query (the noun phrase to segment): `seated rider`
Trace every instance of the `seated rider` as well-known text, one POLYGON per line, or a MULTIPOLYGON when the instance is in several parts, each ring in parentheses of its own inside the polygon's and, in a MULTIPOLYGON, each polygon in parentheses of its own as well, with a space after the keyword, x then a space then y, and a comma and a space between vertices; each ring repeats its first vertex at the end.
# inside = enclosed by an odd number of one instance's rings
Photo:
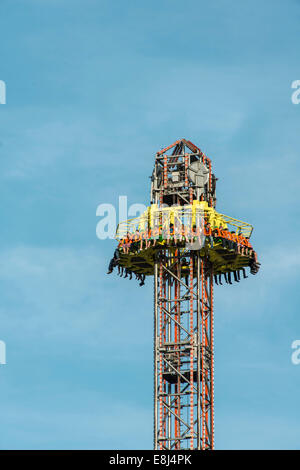
POLYGON ((210 223, 209 222, 205 224, 204 229, 204 234, 208 240, 210 244, 210 247, 213 248, 213 239, 211 227, 210 223))
POLYGON ((116 267, 119 263, 120 256, 119 253, 119 248, 116 248, 114 252, 113 258, 110 261, 107 274, 109 274, 113 272, 114 267, 116 267))

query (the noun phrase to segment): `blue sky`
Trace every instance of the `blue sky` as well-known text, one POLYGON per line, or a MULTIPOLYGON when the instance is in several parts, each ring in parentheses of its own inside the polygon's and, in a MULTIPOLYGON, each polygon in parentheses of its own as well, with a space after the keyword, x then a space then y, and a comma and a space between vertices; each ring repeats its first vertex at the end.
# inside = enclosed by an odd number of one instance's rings
POLYGON ((105 274, 115 242, 111 240, 100 241, 96 236, 96 207, 102 203, 117 204, 119 195, 128 195, 128 203, 149 203, 149 180, 156 151, 183 136, 192 141, 211 157, 218 180, 218 211, 254 224, 253 241, 263 266, 259 274, 235 285, 215 288, 215 403, 216 447, 220 449, 300 448, 299 405, 300 367, 291 363, 292 341, 300 339, 299 298, 299 192, 300 157, 299 142, 300 105, 291 104, 292 82, 300 78, 299 59, 300 1, 232 1, 154 0, 150 2, 111 0, 0 0, 0 79, 7 83, 7 105, 0 105, 0 188, 2 229, 0 233, 0 338, 7 344, 7 364, 0 366, 0 449, 117 449, 152 448, 152 356, 153 287, 151 278, 142 289, 136 283, 105 274))

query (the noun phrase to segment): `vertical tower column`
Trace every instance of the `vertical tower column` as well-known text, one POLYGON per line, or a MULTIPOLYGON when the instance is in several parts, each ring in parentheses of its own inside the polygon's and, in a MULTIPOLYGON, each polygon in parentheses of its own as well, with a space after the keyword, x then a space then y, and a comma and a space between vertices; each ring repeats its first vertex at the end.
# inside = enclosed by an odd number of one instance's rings
POLYGON ((213 276, 207 261, 200 257, 199 251, 186 251, 182 249, 170 247, 157 252, 154 271, 154 449, 213 449, 214 443, 213 432, 213 276))

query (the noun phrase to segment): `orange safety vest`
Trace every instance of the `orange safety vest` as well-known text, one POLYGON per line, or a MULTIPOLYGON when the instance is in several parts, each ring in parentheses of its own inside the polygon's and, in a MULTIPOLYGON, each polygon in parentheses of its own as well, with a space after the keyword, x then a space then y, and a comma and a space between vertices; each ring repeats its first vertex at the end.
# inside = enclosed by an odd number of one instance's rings
POLYGON ((240 234, 240 237, 239 235, 240 243, 244 246, 246 246, 245 239, 242 234, 241 236, 240 234))
POLYGON ((213 233, 212 232, 210 227, 208 233, 206 230, 206 226, 204 226, 204 234, 205 236, 209 236, 213 233))
POLYGON ((229 232, 227 230, 223 230, 222 233, 223 238, 230 239, 229 232))

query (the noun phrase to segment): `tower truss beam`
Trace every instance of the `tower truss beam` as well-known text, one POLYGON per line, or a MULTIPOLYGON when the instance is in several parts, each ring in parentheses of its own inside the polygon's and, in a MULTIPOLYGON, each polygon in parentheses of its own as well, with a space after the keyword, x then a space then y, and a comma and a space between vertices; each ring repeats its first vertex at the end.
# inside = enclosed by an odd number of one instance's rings
POLYGON ((195 449, 214 449, 213 411, 213 396, 214 392, 213 371, 213 283, 212 270, 208 261, 200 257, 198 252, 167 248, 158 253, 154 269, 154 411, 154 448, 162 450, 195 449), (185 268, 183 280, 182 266, 189 266, 188 275, 185 268))

